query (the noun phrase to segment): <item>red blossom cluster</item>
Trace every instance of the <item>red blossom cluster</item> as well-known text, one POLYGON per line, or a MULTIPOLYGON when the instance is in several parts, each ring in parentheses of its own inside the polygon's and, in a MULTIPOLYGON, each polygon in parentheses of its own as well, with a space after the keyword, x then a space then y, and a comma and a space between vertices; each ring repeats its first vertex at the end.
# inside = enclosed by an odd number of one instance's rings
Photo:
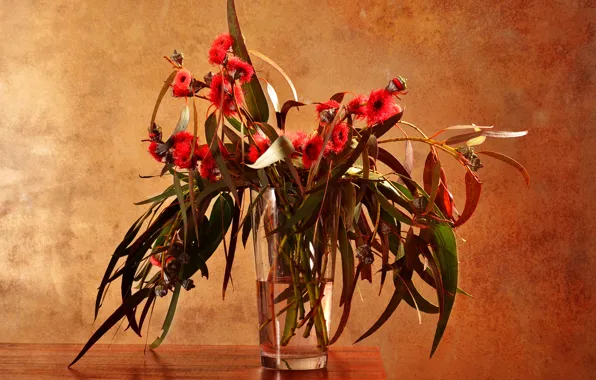
MULTIPOLYGON (((321 155, 326 158, 341 154, 351 140, 352 122, 356 120, 365 120, 367 127, 380 123, 403 110, 393 98, 407 92, 405 79, 398 76, 390 81, 386 88, 372 91, 368 96, 356 95, 342 108, 343 96, 316 104, 316 113, 319 126, 310 134, 300 131, 288 135, 293 146, 292 158, 300 160, 305 169, 311 168, 321 155), (325 139, 324 131, 330 131, 330 135, 325 139)), ((221 34, 214 40, 208 54, 208 59, 211 64, 219 66, 219 72, 206 74, 204 83, 198 80, 186 69, 182 67, 183 55, 176 52, 171 61, 177 70, 171 86, 173 96, 186 98, 196 96, 209 100, 214 107, 227 117, 235 117, 244 103, 244 97, 240 85, 250 82, 254 75, 254 68, 248 63, 233 55, 231 51, 234 40, 229 34, 221 34), (198 92, 204 88, 209 88, 209 93, 202 97, 198 92)), ((181 169, 197 169, 201 176, 210 181, 217 181, 220 177, 219 169, 208 145, 199 145, 197 137, 185 131, 174 134, 164 143, 161 139, 161 129, 156 126, 157 130, 149 133, 149 152, 157 161, 170 164, 181 169)), ((249 139, 249 147, 244 158, 249 163, 255 163, 267 150, 271 144, 270 139, 261 132, 254 132, 249 139)), ((231 156, 219 139, 219 151, 226 160, 231 156)), ((232 155, 236 158, 242 155, 237 151, 232 155)))

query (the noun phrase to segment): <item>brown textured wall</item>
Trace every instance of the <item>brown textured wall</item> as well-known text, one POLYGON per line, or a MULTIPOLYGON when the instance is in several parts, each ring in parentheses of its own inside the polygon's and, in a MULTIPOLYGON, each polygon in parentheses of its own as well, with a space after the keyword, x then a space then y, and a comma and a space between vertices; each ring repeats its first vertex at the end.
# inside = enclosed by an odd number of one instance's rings
MULTIPOLYGON (((443 342, 433 360, 428 359, 436 317, 424 316, 420 326, 414 311, 402 305, 388 324, 362 344, 380 346, 390 378, 458 379, 587 378, 596 371, 594 341, 596 337, 594 231, 596 227, 592 199, 596 191, 592 168, 596 163, 595 71, 596 65, 595 12, 593 1, 509 1, 486 3, 463 1, 448 5, 442 1, 237 1, 248 46, 267 54, 288 71, 304 100, 321 100, 340 90, 363 92, 383 85, 395 73, 410 79, 405 118, 430 131, 458 123, 494 124, 503 129, 530 129, 531 135, 520 140, 492 141, 486 145, 518 158, 532 174, 532 185, 526 189, 515 171, 495 160, 479 173, 485 184, 482 202, 470 223, 458 231, 468 242, 461 244, 461 286, 476 298, 459 298, 443 342)), ((0 8, 0 234, 2 241, 0 252, 0 342, 83 342, 91 335, 95 289, 113 248, 142 209, 131 204, 162 189, 164 182, 138 179, 138 174, 153 174, 158 170, 141 143, 155 97, 170 68, 160 57, 175 48, 184 51, 190 70, 201 74, 209 69, 204 56, 212 37, 226 29, 224 1, 2 1, 0 8)), ((184 295, 168 342, 178 344, 255 344, 257 339, 252 259, 249 252, 239 252, 234 269, 234 290, 221 302, 222 254, 212 260, 210 281, 198 280, 198 288, 184 295)), ((349 344, 376 319, 389 297, 375 297, 378 288, 363 285, 349 327, 339 344, 349 344)), ((158 118, 167 131, 173 127, 180 104, 169 98, 158 118)), ((283 99, 289 96, 280 75, 257 63, 261 75, 271 79, 283 99)), ((451 182, 461 201, 461 170, 450 165, 451 182)), ((150 338, 156 337, 165 302, 156 311, 150 338)), ((295 125, 313 121, 309 110, 289 119, 295 125)), ((115 342, 142 342, 129 332, 119 333, 115 342)), ((113 293, 105 307, 115 307, 117 299, 113 293)), ((425 154, 421 147, 416 151, 419 164, 425 154)))

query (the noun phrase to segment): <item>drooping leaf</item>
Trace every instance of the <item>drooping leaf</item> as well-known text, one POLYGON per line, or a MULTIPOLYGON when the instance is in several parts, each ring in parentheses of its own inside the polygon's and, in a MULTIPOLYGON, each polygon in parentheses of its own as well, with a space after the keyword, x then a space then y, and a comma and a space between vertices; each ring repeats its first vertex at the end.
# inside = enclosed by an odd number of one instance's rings
POLYGON ((480 151, 476 153, 489 156, 500 160, 514 167, 521 173, 524 178, 526 185, 530 186, 530 178, 529 174, 525 168, 518 162, 512 158, 503 154, 497 152, 489 151, 480 151))
POLYGON ((126 233, 121 243, 117 247, 112 256, 109 262, 99 287, 96 299, 95 307, 94 320, 96 319, 102 302, 104 292, 111 276, 112 272, 120 258, 126 255, 126 249, 138 233, 144 221, 149 214, 151 208, 134 222, 126 233))
POLYGON ((230 238, 230 245, 228 255, 226 259, 226 264, 224 273, 224 277, 222 293, 222 299, 225 299, 225 295, 228 283, 231 277, 232 264, 233 264, 237 242, 241 208, 244 191, 239 191, 238 198, 241 204, 235 204, 232 222, 232 228, 230 238))
POLYGON ((298 97, 296 89, 293 83, 290 78, 282 68, 276 63, 268 57, 261 53, 257 51, 251 50, 249 50, 249 53, 255 56, 256 56, 276 69, 284 78, 286 80, 292 91, 293 95, 295 101, 298 101, 298 97))
POLYGON ((376 195, 377 200, 381 206, 382 210, 383 210, 396 219, 401 222, 410 225, 414 224, 412 218, 408 216, 400 210, 393 206, 381 192, 377 190, 376 195))
POLYGON ((183 193, 179 178, 176 172, 175 172, 173 176, 173 181, 177 196, 181 214, 183 221, 185 231, 188 230, 188 222, 186 208, 185 197, 183 193))
POLYGON ((454 233, 452 228, 446 224, 442 223, 436 223, 433 227, 433 235, 431 239, 431 244, 438 262, 443 286, 444 303, 440 313, 439 319, 431 351, 431 358, 436 350, 446 328, 455 299, 458 286, 458 263, 456 242, 454 233))
MULTIPOLYGON (((141 315, 139 319, 139 329, 142 330, 143 325, 149 310, 149 309, 155 300, 156 299, 156 295, 154 291, 150 292, 145 305, 142 311, 141 315)), ((150 262, 149 265, 151 265, 150 262)))
POLYGON ((409 292, 405 292, 404 296, 404 300, 407 304, 413 308, 417 309, 422 312, 429 314, 436 314, 440 312, 439 307, 433 304, 421 295, 411 280, 406 280, 406 286, 409 292))
POLYGON ((165 81, 164 84, 161 89, 155 104, 150 123, 149 124, 149 130, 153 127, 159 107, 163 98, 170 87, 177 73, 177 70, 174 70, 168 77, 165 81))
POLYGON ((134 203, 136 205, 142 205, 157 202, 171 197, 176 196, 176 191, 174 187, 170 186, 160 194, 142 201, 134 203))
POLYGON ((294 107, 298 108, 298 107, 306 105, 306 103, 296 101, 292 100, 287 100, 283 105, 280 112, 279 111, 276 115, 278 126, 279 129, 283 130, 285 129, 285 125, 288 112, 294 107))
POLYGON ((403 298, 404 294, 403 286, 401 282, 396 282, 394 292, 386 308, 376 322, 361 336, 353 343, 355 344, 371 335, 379 329, 391 316, 397 308, 403 298))
POLYGON ((152 344, 149 347, 152 349, 159 347, 167 335, 169 331, 172 322, 175 314, 179 296, 181 286, 178 281, 175 286, 167 313, 162 326, 162 332, 160 336, 154 340, 152 344))
MULTIPOLYGON (((256 75, 253 76, 249 83, 242 85, 244 92, 245 102, 254 121, 261 122, 267 122, 269 116, 269 112, 266 98, 262 88, 256 75)), ((234 40, 232 48, 235 56, 239 57, 246 62, 252 65, 251 60, 244 42, 244 38, 242 34, 237 16, 234 0, 228 0, 227 5, 227 15, 229 31, 234 40)))
POLYGON ((91 337, 77 356, 69 365, 69 368, 77 362, 97 341, 119 321, 127 314, 133 311, 149 294, 154 290, 148 287, 137 292, 125 300, 114 312, 96 331, 91 337))
POLYGON ((211 113, 205 122, 205 133, 208 144, 209 144, 211 153, 216 162, 218 168, 221 174, 223 180, 234 196, 237 196, 237 191, 235 183, 228 169, 225 161, 220 150, 220 141, 217 135, 217 122, 215 113, 211 113))
POLYGON ((465 176, 466 196, 466 201, 463 212, 454 224, 454 227, 461 225, 467 221, 471 217, 477 206, 480 198, 481 190, 481 183, 475 175, 471 172, 467 171, 465 176))
POLYGON ((344 299, 343 309, 339 324, 335 333, 329 341, 328 345, 330 345, 337 341, 343 332, 348 321, 351 309, 352 301, 353 294, 357 283, 358 278, 360 274, 361 267, 362 266, 358 265, 354 274, 354 277, 352 282, 352 286, 349 290, 344 299))
POLYGON ((355 268, 354 261, 354 255, 347 236, 347 232, 343 225, 340 225, 338 232, 338 241, 341 260, 342 278, 342 285, 343 283, 342 292, 340 298, 340 306, 342 306, 346 300, 353 286, 352 280, 353 282, 355 268))

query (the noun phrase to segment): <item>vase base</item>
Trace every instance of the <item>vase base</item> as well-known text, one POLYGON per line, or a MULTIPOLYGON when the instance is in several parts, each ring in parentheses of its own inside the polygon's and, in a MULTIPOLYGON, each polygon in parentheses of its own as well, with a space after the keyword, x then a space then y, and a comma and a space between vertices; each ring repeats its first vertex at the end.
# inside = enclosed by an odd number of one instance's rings
POLYGON ((308 356, 298 355, 281 355, 262 353, 261 356, 261 363, 264 368, 279 370, 313 370, 326 368, 327 362, 327 353, 321 353, 317 355, 308 356))

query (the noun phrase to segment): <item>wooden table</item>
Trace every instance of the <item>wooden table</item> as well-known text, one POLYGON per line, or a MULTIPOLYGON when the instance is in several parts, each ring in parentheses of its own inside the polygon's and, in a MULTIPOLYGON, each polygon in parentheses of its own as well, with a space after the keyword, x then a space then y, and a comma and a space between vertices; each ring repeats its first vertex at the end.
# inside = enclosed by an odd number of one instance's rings
POLYGON ((214 379, 248 380, 253 379, 280 379, 363 379, 370 380, 386 378, 378 347, 332 347, 329 354, 327 370, 299 371, 294 372, 267 370, 260 367, 259 350, 257 346, 183 346, 165 345, 154 351, 149 350, 144 354, 144 345, 96 345, 77 363, 70 370, 66 367, 78 353, 83 345, 63 344, 0 344, 0 379, 55 379, 59 378, 78 379, 214 379))

